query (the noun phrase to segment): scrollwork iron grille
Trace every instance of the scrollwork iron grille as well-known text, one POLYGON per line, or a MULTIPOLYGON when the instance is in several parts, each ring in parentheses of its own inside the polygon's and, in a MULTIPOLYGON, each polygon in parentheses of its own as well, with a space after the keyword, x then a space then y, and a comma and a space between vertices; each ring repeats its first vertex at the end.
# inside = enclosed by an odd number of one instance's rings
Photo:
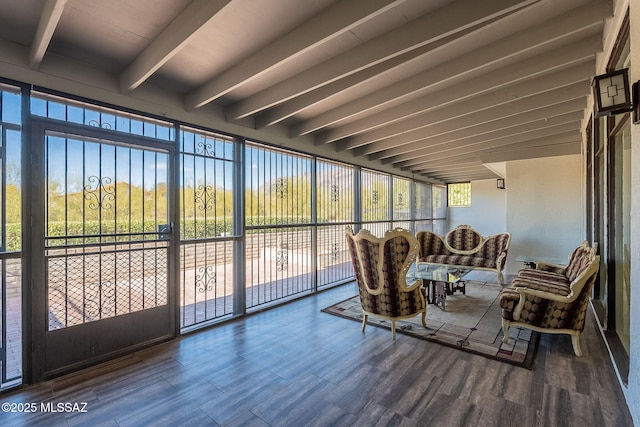
POLYGON ((158 139, 162 141, 171 142, 175 140, 175 129, 172 123, 143 116, 124 112, 86 102, 78 101, 36 91, 32 91, 30 111, 35 115, 108 130, 158 139))
POLYGON ((216 194, 212 186, 208 185, 199 185, 195 193, 195 202, 197 209, 201 212, 210 211, 215 209, 216 201, 216 194))
MULTIPOLYGON (((353 269, 348 251, 344 244, 346 224, 328 225, 318 226, 317 231, 317 250, 318 286, 323 287, 347 280, 353 277, 353 269)), ((354 224, 347 224, 353 228, 354 224)))
POLYGON ((107 210, 114 208, 115 196, 115 187, 111 186, 112 180, 110 177, 105 177, 91 176, 87 179, 89 183, 85 185, 83 190, 84 198, 89 202, 88 205, 89 209, 98 210, 104 209, 107 210))
POLYGON ((112 129, 112 125, 109 123, 104 123, 100 122, 97 120, 89 120, 87 124, 90 126, 98 127, 104 129, 108 129, 108 130, 112 129))
POLYGON ((233 300, 234 296, 233 283, 233 241, 212 241, 185 243, 181 245, 180 257, 181 261, 180 295, 181 305, 180 309, 181 321, 181 326, 185 328, 233 314, 233 300))
POLYGON ((202 156, 215 158, 216 156, 214 147, 214 143, 209 140, 205 135, 200 135, 199 140, 195 149, 195 153, 202 156))
POLYGON ((324 287, 348 280, 353 277, 353 270, 349 256, 344 245, 344 230, 347 225, 354 227, 355 174, 356 170, 353 166, 337 162, 322 160, 316 162, 317 178, 317 214, 318 222, 316 234, 316 252, 317 282, 318 287, 324 287))
POLYGON ((246 308, 251 309, 255 307, 294 295, 312 291, 314 286, 312 273, 314 252, 312 248, 313 234, 310 226, 312 219, 312 158, 283 150, 268 148, 257 144, 247 143, 245 151, 245 157, 247 165, 246 178, 246 258, 245 262, 246 276, 246 308))
POLYGON ((283 150, 271 149, 253 144, 247 144, 245 151, 245 157, 247 165, 246 182, 246 200, 247 228, 286 224, 295 225, 309 224, 311 220, 311 183, 312 161, 310 157, 287 152, 283 150))
POLYGON ((47 281, 49 308, 49 331, 60 329, 156 307, 167 305, 167 289, 168 243, 149 243, 137 248, 129 247, 122 249, 96 248, 85 248, 70 254, 61 249, 51 249, 47 251, 47 281))
POLYGON ((433 202, 434 192, 430 184, 415 182, 414 184, 415 198, 414 202, 415 218, 415 232, 424 230, 429 231, 433 231, 434 223, 434 218, 437 218, 436 213, 433 207, 433 202))
POLYGON ((277 271, 282 272, 282 271, 286 271, 288 268, 288 250, 286 249, 277 249, 276 254, 275 262, 277 271))
POLYGON ((233 140, 225 136, 184 127, 180 131, 180 195, 181 229, 180 256, 180 327, 186 330, 233 314, 234 290, 234 243, 233 239, 234 225, 233 196, 238 189, 234 188, 234 174, 238 173, 234 155, 235 145, 233 140))
POLYGON ((341 247, 341 245, 337 243, 333 243, 331 246, 331 259, 335 261, 336 260, 339 258, 340 251, 341 247))
POLYGON ((331 187, 331 198, 332 202, 336 203, 340 201, 340 189, 338 185, 334 184, 331 187))
POLYGON ((313 291, 313 272, 311 258, 313 254, 311 243, 312 227, 296 227, 291 226, 282 228, 267 228, 254 230, 246 236, 246 302, 247 310, 270 302, 313 291))
POLYGON ((361 172, 361 179, 362 185, 361 192, 362 222, 383 221, 391 221, 391 208, 389 198, 391 179, 390 175, 363 169, 361 172))
POLYGON ((234 191, 233 182, 234 167, 233 156, 233 141, 210 134, 205 134, 187 128, 181 130, 180 179, 181 241, 188 241, 198 239, 223 238, 232 235, 234 218, 233 205, 233 195, 234 191))
POLYGON ((412 212, 410 200, 412 182, 408 179, 394 176, 392 181, 393 195, 394 193, 392 210, 393 228, 400 227, 414 232, 415 225, 414 227, 415 216, 412 220, 412 212))
POLYGON ((327 223, 349 223, 353 221, 354 180, 355 169, 352 166, 335 162, 323 161, 318 160, 316 163, 316 177, 317 221, 322 224, 327 223))
POLYGON ((217 280, 217 276, 215 271, 214 266, 210 265, 205 267, 201 267, 197 270, 198 272, 196 275, 196 285, 198 292, 203 293, 207 291, 211 291, 215 288, 217 280))
POLYGON ((288 182, 286 178, 276 178, 275 182, 273 185, 273 190, 275 194, 276 199, 285 199, 287 198, 288 190, 288 182))
POLYGON ((48 294, 49 320, 48 331, 65 328, 166 305, 168 292, 168 241, 165 236, 168 219, 168 157, 167 153, 73 137, 47 133, 45 139, 46 166, 45 171, 46 195, 45 269, 48 294))

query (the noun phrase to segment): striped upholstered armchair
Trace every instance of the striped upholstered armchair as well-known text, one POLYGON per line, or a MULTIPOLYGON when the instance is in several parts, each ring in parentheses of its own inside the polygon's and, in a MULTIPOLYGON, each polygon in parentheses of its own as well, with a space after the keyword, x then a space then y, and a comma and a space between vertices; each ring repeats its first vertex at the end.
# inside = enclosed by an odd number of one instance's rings
POLYGON ((538 262, 535 269, 527 268, 520 270, 510 285, 502 290, 500 297, 502 312, 503 342, 508 343, 510 326, 520 327, 546 333, 559 334, 567 334, 571 336, 574 352, 578 357, 582 354, 579 337, 585 326, 585 318, 592 290, 599 268, 599 257, 596 253, 597 243, 592 247, 585 241, 573 251, 566 266, 556 265, 538 262))
POLYGON ((422 324, 426 329, 426 303, 420 280, 407 284, 407 272, 418 256, 419 246, 417 239, 407 230, 397 229, 387 231, 383 238, 377 238, 366 230, 361 230, 356 236, 351 229, 347 228, 346 235, 357 282, 363 313, 362 331, 364 332, 369 315, 391 320, 392 340, 396 338, 395 323, 397 319, 407 318, 422 314, 422 324))

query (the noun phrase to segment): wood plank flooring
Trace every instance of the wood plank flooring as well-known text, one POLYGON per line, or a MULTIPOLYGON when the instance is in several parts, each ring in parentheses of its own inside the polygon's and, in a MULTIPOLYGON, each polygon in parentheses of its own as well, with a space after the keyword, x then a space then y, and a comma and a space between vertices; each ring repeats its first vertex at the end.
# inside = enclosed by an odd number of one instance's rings
POLYGON ((86 403, 86 413, 0 413, 0 425, 49 426, 123 426, 162 425, 217 426, 632 426, 632 420, 602 340, 591 315, 582 338, 584 357, 574 357, 569 337, 545 335, 541 340, 535 368, 528 370, 399 334, 394 343, 389 331, 370 326, 362 335, 359 323, 322 313, 321 308, 356 294, 355 284, 348 284, 239 320, 225 323, 131 355, 62 377, 0 395, 1 403, 86 403))

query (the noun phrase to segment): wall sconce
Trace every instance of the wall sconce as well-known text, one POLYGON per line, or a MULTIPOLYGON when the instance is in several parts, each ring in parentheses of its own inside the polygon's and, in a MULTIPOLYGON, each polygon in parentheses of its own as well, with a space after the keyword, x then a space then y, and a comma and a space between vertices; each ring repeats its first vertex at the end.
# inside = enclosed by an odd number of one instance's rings
POLYGON ((594 77, 592 84, 593 88, 595 103, 594 107, 595 111, 595 117, 600 117, 627 112, 632 110, 632 102, 628 80, 628 69, 623 69, 594 77))
POLYGON ((500 189, 505 189, 505 179, 501 178, 498 178, 497 181, 497 188, 500 189))
POLYGON ((632 118, 633 124, 640 124, 640 80, 632 85, 633 110, 633 116, 632 118))

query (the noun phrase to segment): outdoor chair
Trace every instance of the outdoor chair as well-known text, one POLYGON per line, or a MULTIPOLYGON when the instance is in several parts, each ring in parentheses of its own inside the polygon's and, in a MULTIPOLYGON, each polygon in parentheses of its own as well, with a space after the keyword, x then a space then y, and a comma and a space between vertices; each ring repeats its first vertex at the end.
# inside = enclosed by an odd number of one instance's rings
POLYGON ((409 318, 421 314, 423 325, 426 329, 426 302, 420 280, 407 284, 407 272, 418 256, 419 244, 417 240, 408 230, 396 229, 387 231, 383 238, 376 238, 367 230, 361 230, 356 236, 348 226, 346 236, 354 270, 363 312, 362 330, 364 333, 369 315, 379 317, 391 321, 392 340, 396 340, 396 332, 395 323, 397 319, 409 318))

